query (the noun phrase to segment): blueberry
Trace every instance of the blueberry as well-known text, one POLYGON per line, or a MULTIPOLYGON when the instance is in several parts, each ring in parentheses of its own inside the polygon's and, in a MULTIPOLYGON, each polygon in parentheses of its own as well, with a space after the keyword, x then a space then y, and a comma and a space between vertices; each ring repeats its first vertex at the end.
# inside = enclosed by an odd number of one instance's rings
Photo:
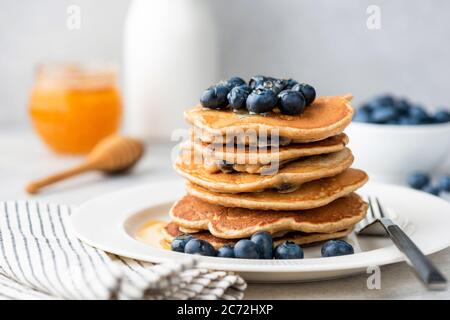
POLYGON ((266 113, 270 111, 274 108, 277 103, 277 96, 272 90, 268 89, 255 89, 248 97, 246 103, 247 109, 250 113, 254 113, 258 114, 262 113, 266 113))
POLYGON ((238 110, 246 107, 246 102, 247 98, 251 91, 250 87, 248 85, 244 84, 244 85, 235 86, 228 94, 228 96, 227 96, 229 104, 233 110, 238 110))
POLYGON ((249 85, 253 91, 255 89, 259 86, 263 85, 264 82, 270 80, 274 78, 272 78, 260 75, 256 75, 251 78, 249 82, 249 85))
POLYGON ((301 92, 305 98, 306 103, 307 107, 309 105, 315 100, 316 96, 316 92, 314 88, 308 84, 302 83, 300 84, 296 84, 292 89, 292 90, 301 92))
POLYGON ((304 255, 302 248, 298 245, 293 242, 289 241, 286 241, 276 247, 274 251, 274 255, 275 259, 303 259, 304 255))
POLYGON ((412 106, 409 110, 408 114, 410 118, 414 119, 419 124, 424 124, 429 123, 431 118, 430 117, 423 107, 419 106, 412 106))
POLYGON ((370 122, 370 112, 365 109, 361 108, 359 108, 356 112, 353 118, 353 121, 358 122, 370 122))
POLYGON ((234 168, 232 163, 228 163, 227 161, 223 160, 219 160, 216 162, 220 170, 224 173, 231 173, 235 172, 234 168))
POLYGON ((438 178, 438 185, 439 189, 443 191, 450 192, 450 176, 446 175, 448 176, 442 176, 438 178))
POLYGON ((268 89, 272 91, 276 94, 280 93, 284 85, 282 82, 277 82, 282 80, 273 79, 271 78, 272 79, 267 79, 262 83, 257 85, 254 90, 263 90, 268 89))
POLYGON ((396 119, 398 115, 396 110, 392 107, 386 107, 380 107, 374 110, 371 115, 371 120, 376 123, 385 123, 391 120, 395 120, 396 119))
POLYGON ((279 108, 281 113, 289 115, 296 115, 301 113, 304 109, 306 102, 303 94, 298 91, 290 90, 284 90, 278 95, 279 99, 279 108))
POLYGON ((443 123, 450 122, 450 112, 445 110, 439 110, 441 111, 437 111, 434 116, 433 119, 435 123, 443 123))
POLYGON ((421 189, 428 185, 430 181, 430 177, 426 174, 421 172, 417 172, 409 176, 407 182, 409 186, 415 189, 421 189))
POLYGON ((395 102, 396 103, 395 99, 392 95, 388 94, 384 94, 373 98, 372 102, 373 101, 376 105, 385 106, 394 106, 395 102))
POLYGON ((237 242, 234 247, 234 254, 236 258, 251 259, 259 259, 260 255, 259 249, 258 247, 253 241, 245 239, 242 239, 237 242))
POLYGON ((380 106, 371 101, 363 104, 359 109, 359 110, 363 110, 369 113, 371 113, 380 106))
POLYGON ((298 85, 298 81, 292 79, 288 79, 287 81, 286 79, 286 85, 284 89, 292 89, 297 83, 298 85))
POLYGON ((400 116, 398 120, 398 124, 403 125, 415 125, 419 124, 419 121, 413 118, 411 118, 408 116, 400 116))
POLYGON ((230 88, 222 83, 217 85, 213 86, 204 91, 200 98, 200 102, 203 107, 213 109, 225 109, 228 105, 228 101, 227 96, 230 90, 230 88))
POLYGON ((185 246, 188 241, 192 239, 193 239, 192 235, 187 234, 183 234, 176 237, 176 238, 172 240, 171 247, 172 251, 180 252, 184 252, 185 246))
POLYGON ((246 83, 242 78, 238 77, 231 77, 227 82, 228 86, 232 88, 236 87, 237 86, 246 85, 246 83))
POLYGON ((322 245, 321 251, 322 257, 326 257, 339 256, 352 254, 354 253, 354 249, 353 248, 350 244, 345 241, 341 240, 330 240, 326 242, 322 245))
POLYGON ((410 103, 405 99, 400 99, 396 102, 395 106, 397 110, 400 115, 408 115, 410 107, 411 107, 410 103))
POLYGON ((276 89, 276 90, 280 92, 286 88, 288 82, 286 81, 288 80, 280 79, 275 79, 273 82, 273 84, 276 89))
POLYGON ((217 257, 232 258, 236 257, 235 256, 233 247, 229 245, 225 245, 218 249, 217 253, 217 257))
POLYGON ((428 185, 424 187, 423 186, 422 191, 432 194, 433 195, 434 195, 438 196, 440 192, 441 191, 439 187, 431 185, 428 185))
POLYGON ((253 242, 259 247, 259 251, 262 259, 272 259, 273 245, 272 237, 268 232, 262 231, 264 232, 259 232, 252 235, 251 240, 253 242))
POLYGON ((216 255, 216 251, 212 245, 211 244, 204 240, 198 239, 193 238, 186 243, 184 252, 190 254, 195 254, 205 256, 214 256, 216 255))

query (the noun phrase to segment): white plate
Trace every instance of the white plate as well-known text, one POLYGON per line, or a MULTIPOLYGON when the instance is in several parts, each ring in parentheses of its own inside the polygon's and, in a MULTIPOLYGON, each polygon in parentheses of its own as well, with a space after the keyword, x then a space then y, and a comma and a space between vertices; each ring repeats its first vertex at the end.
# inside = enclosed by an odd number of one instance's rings
MULTIPOLYGON (((138 241, 134 238, 137 231, 147 221, 153 219, 168 220, 168 210, 173 202, 184 194, 184 185, 181 180, 144 185, 101 196, 82 204, 74 213, 71 219, 71 227, 78 238, 90 245, 111 253, 151 262, 186 259, 187 255, 158 248, 138 241)), ((355 248, 355 254, 341 257, 320 258, 320 246, 305 248, 305 260, 259 260, 206 257, 198 257, 199 265, 205 268, 236 271, 249 281, 264 282, 284 282, 307 281, 340 277, 366 271, 368 267, 385 265, 403 260, 403 256, 388 239, 369 237, 358 237, 352 234, 349 238, 355 248)), ((425 193, 402 187, 384 184, 369 183, 358 192, 363 195, 376 195, 395 215, 412 239, 425 254, 430 254, 450 246, 450 203, 425 193)))

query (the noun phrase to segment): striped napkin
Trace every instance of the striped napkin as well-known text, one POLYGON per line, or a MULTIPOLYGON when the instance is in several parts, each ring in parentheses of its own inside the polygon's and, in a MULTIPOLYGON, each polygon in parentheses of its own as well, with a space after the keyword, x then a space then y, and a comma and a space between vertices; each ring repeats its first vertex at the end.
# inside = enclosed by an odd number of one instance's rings
POLYGON ((67 227, 68 219, 71 213, 71 206, 30 202, 0 202, 0 299, 242 299, 246 284, 242 278, 232 273, 195 268, 195 259, 184 263, 176 262, 161 264, 153 264, 109 254, 84 244, 71 234, 67 227))

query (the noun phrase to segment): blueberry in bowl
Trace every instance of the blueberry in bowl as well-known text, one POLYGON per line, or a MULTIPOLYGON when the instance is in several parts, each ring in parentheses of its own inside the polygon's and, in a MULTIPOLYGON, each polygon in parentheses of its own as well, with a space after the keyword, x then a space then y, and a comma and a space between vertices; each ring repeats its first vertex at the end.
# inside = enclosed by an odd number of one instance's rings
POLYGON ((445 123, 450 122, 450 112, 446 110, 438 110, 434 115, 433 123, 445 123))
POLYGON ((407 179, 407 183, 410 187, 433 195, 440 196, 442 192, 450 192, 450 176, 446 175, 440 176, 433 182, 431 178, 428 174, 421 172, 417 172, 410 175, 407 179))
POLYGON ((248 111, 253 114, 258 114, 267 113, 273 110, 276 105, 278 101, 277 96, 275 92, 269 89, 263 89, 259 88, 251 92, 248 97, 246 102, 246 106, 248 111))
POLYGON ((432 172, 446 157, 450 149, 449 141, 450 131, 450 122, 440 122, 436 120, 437 114, 427 110, 422 106, 403 97, 398 97, 391 94, 386 94, 364 102, 355 111, 352 124, 345 131, 351 138, 352 151, 360 167, 364 167, 376 179, 394 183, 404 184, 411 172, 432 172), (387 156, 389 160, 381 160, 387 156))
POLYGON ((409 109, 408 114, 409 117, 413 119, 419 124, 427 124, 432 123, 432 118, 422 106, 416 105, 418 106, 413 106, 409 109))
POLYGON ((440 190, 447 192, 450 192, 450 176, 448 175, 444 176, 439 177, 437 186, 441 189, 440 190))
POLYGON ((372 111, 371 118, 373 123, 387 123, 391 121, 395 120, 399 117, 398 116, 397 110, 393 107, 387 106, 382 106, 384 107, 379 107, 372 111))
POLYGON ((331 257, 336 256, 349 255, 354 253, 354 249, 353 248, 350 244, 343 240, 330 240, 326 242, 322 245, 321 252, 322 257, 331 257))
POLYGON ((361 108, 357 110, 353 118, 353 121, 356 122, 367 122, 371 121, 370 119, 371 113, 367 109, 361 108))
POLYGON ((208 242, 204 240, 198 239, 193 238, 186 243, 184 250, 185 253, 206 256, 216 256, 216 251, 212 245, 208 242))
POLYGON ((429 114, 426 109, 426 108, 419 104, 414 104, 403 98, 396 97, 389 94, 384 94, 368 100, 357 109, 353 120, 356 122, 361 122, 381 124, 417 125, 436 124, 440 124, 450 122, 450 112, 443 109, 439 110, 434 114, 429 114))
POLYGON ((439 196, 440 192, 441 191, 439 187, 434 185, 427 185, 421 190, 423 191, 430 194, 437 196, 439 196))
POLYGON ((224 109, 228 107, 228 100, 227 96, 230 91, 230 87, 221 83, 210 87, 203 92, 200 98, 200 102, 203 107, 211 109, 224 109))
POLYGON ((417 172, 409 176, 407 182, 409 186, 415 189, 422 189, 430 183, 430 178, 428 174, 420 172, 417 172))

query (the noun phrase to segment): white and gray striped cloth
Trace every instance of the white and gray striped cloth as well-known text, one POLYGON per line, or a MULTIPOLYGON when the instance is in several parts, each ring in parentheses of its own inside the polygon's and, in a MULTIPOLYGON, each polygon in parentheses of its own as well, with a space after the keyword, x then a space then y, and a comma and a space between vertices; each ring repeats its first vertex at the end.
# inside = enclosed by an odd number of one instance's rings
POLYGON ((5 299, 242 299, 246 284, 242 278, 234 274, 221 271, 213 271, 195 268, 195 259, 183 264, 177 262, 162 264, 152 264, 109 254, 84 244, 67 231, 67 223, 71 210, 70 206, 29 202, 0 202, 0 298, 5 299))

